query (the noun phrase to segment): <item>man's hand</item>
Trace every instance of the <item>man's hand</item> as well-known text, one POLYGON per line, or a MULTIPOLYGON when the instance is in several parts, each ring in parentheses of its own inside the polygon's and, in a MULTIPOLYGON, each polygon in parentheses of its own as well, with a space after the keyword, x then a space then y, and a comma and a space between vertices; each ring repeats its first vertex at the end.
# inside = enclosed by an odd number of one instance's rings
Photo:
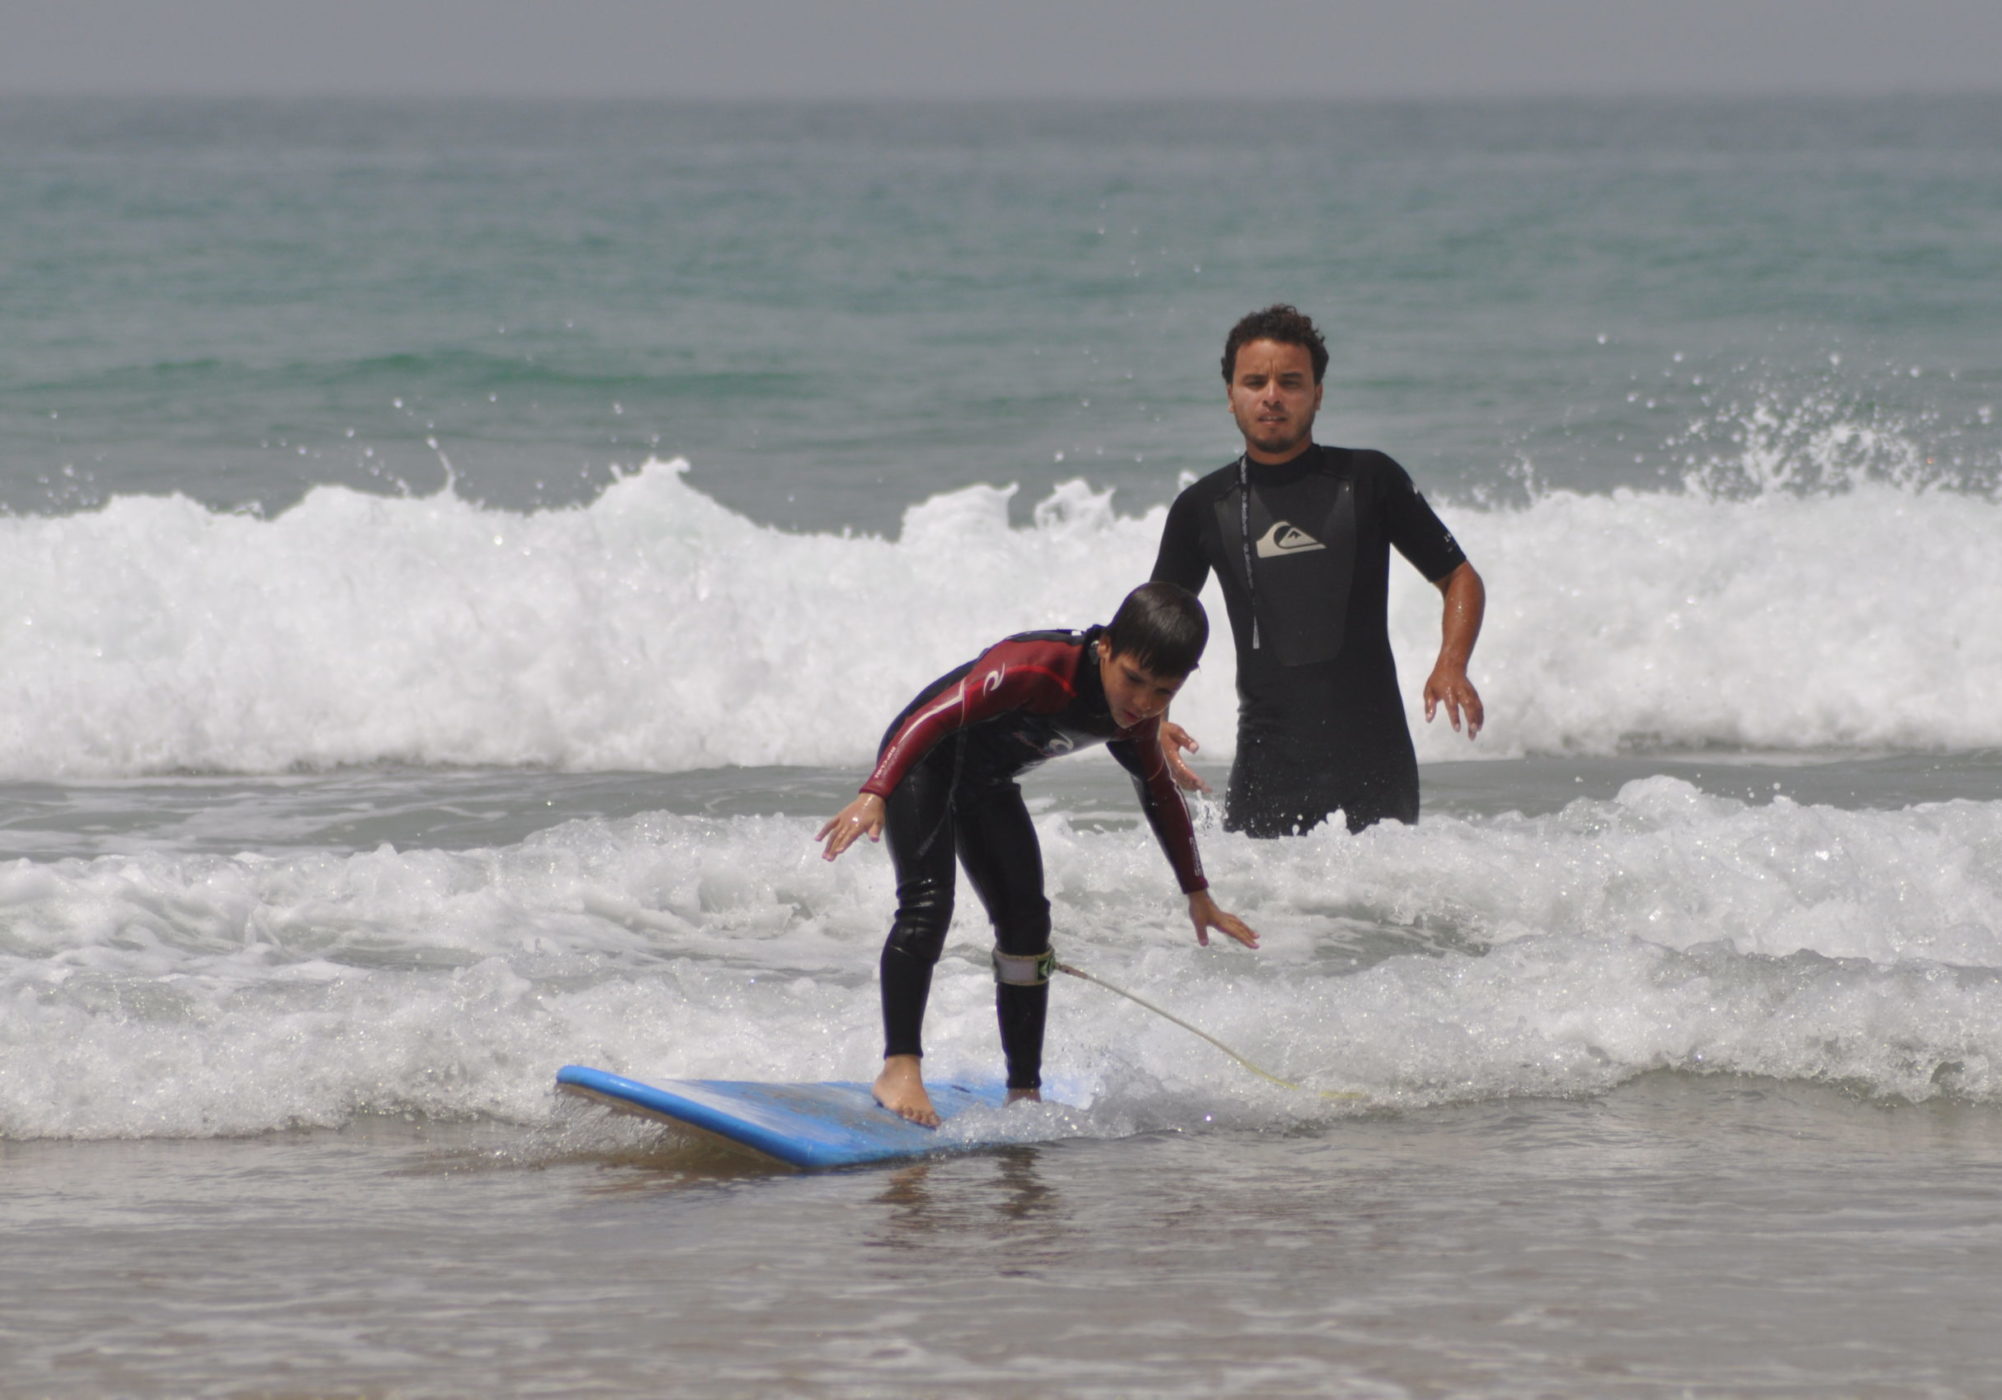
POLYGON ((814 839, 826 841, 822 859, 833 861, 856 840, 866 834, 871 841, 880 841, 884 823, 885 804, 882 798, 872 793, 864 793, 857 797, 819 830, 814 839))
POLYGON ((1425 718, 1429 724, 1443 702, 1455 732, 1464 730, 1470 741, 1478 736, 1484 721, 1484 709, 1478 693, 1467 677, 1467 667, 1481 629, 1486 599, 1485 585, 1471 563, 1464 561, 1437 583, 1443 598, 1441 649, 1424 689, 1425 718))
POLYGON ((1178 786, 1184 789, 1209 793, 1212 789, 1187 763, 1181 751, 1192 753, 1200 751, 1200 744, 1179 725, 1163 718, 1160 728, 1160 735, 1164 754, 1168 763, 1171 775, 1178 786))
POLYGON ((1209 943, 1208 930, 1215 928, 1249 948, 1258 947, 1258 935, 1238 917, 1218 908, 1207 890, 1194 892, 1188 896, 1189 915, 1195 928, 1198 944, 1207 947, 1209 943))
POLYGON ((1426 684, 1424 692, 1425 719, 1431 723, 1441 703, 1445 706, 1451 724, 1456 733, 1464 729, 1470 741, 1477 737, 1484 722, 1484 708, 1478 692, 1462 670, 1454 670, 1442 664, 1434 669, 1426 684))

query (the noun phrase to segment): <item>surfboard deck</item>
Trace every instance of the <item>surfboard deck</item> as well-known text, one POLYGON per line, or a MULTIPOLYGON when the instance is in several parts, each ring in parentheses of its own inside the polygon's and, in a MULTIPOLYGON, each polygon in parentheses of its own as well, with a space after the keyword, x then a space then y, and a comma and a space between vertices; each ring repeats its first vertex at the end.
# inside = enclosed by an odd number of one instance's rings
MULTIPOLYGON (((569 1065, 556 1075, 559 1088, 626 1111, 714 1134, 794 1166, 815 1171, 988 1147, 1011 1139, 922 1127, 889 1112, 874 1101, 870 1085, 857 1082, 789 1083, 673 1079, 653 1085, 589 1067, 569 1065)), ((931 1084, 926 1088, 945 1123, 970 1109, 1003 1106, 1007 1093, 1001 1085, 931 1084)))

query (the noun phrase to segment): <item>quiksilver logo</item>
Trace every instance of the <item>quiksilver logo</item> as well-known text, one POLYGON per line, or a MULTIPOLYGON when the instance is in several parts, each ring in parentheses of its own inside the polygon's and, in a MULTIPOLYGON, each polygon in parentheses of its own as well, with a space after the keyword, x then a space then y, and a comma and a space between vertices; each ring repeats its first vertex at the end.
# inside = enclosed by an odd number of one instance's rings
POLYGON ((1324 550, 1326 546, 1298 527, 1284 521, 1278 521, 1257 541, 1256 552, 1259 558, 1275 558, 1290 554, 1324 550))

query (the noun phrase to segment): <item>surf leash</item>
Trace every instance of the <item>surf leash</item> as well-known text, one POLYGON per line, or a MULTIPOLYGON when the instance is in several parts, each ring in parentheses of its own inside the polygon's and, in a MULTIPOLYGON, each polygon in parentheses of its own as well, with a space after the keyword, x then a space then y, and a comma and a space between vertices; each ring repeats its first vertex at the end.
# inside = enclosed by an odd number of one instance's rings
POLYGON ((1073 965, 1059 961, 1053 965, 1056 971, 1081 979, 1127 999, 1160 1016, 1211 1044, 1254 1074, 1276 1085, 1290 1090, 1315 1094, 1325 1099, 1343 1101, 1365 1101, 1368 1095, 1354 1091, 1319 1090, 1281 1077, 1267 1070, 1215 1037, 1136 994, 1108 982, 1073 965))

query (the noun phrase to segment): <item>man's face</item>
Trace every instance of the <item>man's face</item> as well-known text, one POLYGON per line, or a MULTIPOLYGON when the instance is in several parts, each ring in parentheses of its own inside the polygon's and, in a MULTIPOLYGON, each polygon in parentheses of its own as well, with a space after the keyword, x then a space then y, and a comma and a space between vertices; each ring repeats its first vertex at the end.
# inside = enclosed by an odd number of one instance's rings
POLYGON ((1306 347, 1260 339, 1239 346, 1229 390, 1230 410, 1243 435, 1249 457, 1258 462, 1281 462, 1295 456, 1310 443, 1311 427, 1322 400, 1322 386, 1314 381, 1311 357, 1306 347))
POLYGON ((1186 681, 1186 677, 1166 677, 1143 666, 1129 654, 1111 654, 1107 648, 1099 646, 1100 677, 1113 720, 1122 729, 1131 729, 1163 714, 1176 694, 1186 681))

